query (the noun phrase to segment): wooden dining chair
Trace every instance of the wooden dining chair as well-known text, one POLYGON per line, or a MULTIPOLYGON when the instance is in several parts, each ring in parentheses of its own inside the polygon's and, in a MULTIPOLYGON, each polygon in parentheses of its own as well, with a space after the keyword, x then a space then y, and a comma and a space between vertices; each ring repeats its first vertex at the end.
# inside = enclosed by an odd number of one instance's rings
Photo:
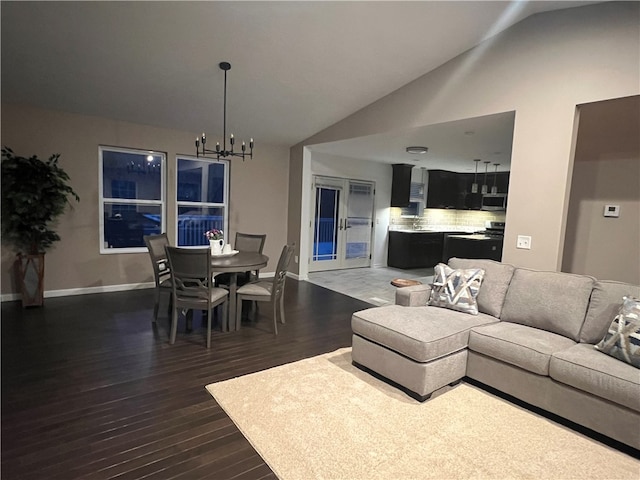
POLYGON ((263 301, 271 301, 273 305, 273 311, 274 333, 278 333, 277 327, 278 311, 281 323, 285 324, 284 301, 284 292, 286 277, 288 266, 295 250, 295 243, 293 244, 284 246, 279 259, 274 277, 271 281, 256 281, 248 283, 237 290, 236 295, 238 307, 236 310, 236 323, 240 325, 242 312, 241 306, 243 300, 249 300, 258 302, 263 301))
MULTIPOLYGON (((236 232, 234 249, 243 252, 253 252, 262 253, 266 239, 266 234, 251 234, 236 232)), ((258 280, 259 276, 259 270, 237 274, 237 285, 240 286, 252 281, 258 280)), ((230 280, 230 274, 226 273, 223 273, 215 276, 216 286, 228 287, 230 280)))
POLYGON ((165 232, 161 234, 147 235, 143 236, 146 247, 147 246, 153 269, 155 284, 155 301, 153 323, 157 322, 160 298, 161 294, 165 292, 169 294, 169 311, 171 310, 172 300, 171 291, 172 293, 172 282, 168 259, 166 255, 165 246, 169 246, 169 241, 165 232))
POLYGON ((212 309, 222 304, 222 324, 226 321, 228 302, 228 290, 214 286, 213 276, 209 249, 192 249, 167 246, 165 248, 169 262, 173 282, 173 305, 170 338, 170 344, 174 343, 176 338, 178 317, 179 311, 183 309, 202 310, 207 313, 207 331, 206 346, 210 349, 211 337, 212 309))

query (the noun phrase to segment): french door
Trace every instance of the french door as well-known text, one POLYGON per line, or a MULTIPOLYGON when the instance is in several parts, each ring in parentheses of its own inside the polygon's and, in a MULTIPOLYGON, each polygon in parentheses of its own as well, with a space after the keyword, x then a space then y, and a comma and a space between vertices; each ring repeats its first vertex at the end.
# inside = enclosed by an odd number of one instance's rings
POLYGON ((374 199, 374 184, 371 182, 330 177, 314 176, 315 201, 313 205, 311 228, 311 255, 309 271, 316 271, 362 267, 368 267, 371 263, 371 248, 373 225, 374 199))

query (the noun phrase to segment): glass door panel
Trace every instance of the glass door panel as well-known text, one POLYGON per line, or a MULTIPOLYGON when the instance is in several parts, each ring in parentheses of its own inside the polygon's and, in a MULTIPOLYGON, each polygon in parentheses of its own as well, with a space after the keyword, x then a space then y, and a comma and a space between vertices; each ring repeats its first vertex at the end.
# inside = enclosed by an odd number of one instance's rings
POLYGON ((374 192, 373 185, 368 182, 349 181, 349 195, 347 205, 347 213, 345 223, 345 228, 346 246, 344 267, 356 267, 369 266, 370 262, 372 231, 373 222, 374 192))
POLYGON ((316 195, 314 221, 314 225, 312 262, 321 262, 324 264, 338 260, 338 237, 340 194, 342 189, 328 186, 316 186, 316 195))
POLYGON ((308 271, 318 271, 345 268, 365 267, 370 265, 371 241, 373 218, 374 183, 337 178, 316 176, 314 180, 315 198, 312 225, 312 242, 311 249, 312 255, 308 271))

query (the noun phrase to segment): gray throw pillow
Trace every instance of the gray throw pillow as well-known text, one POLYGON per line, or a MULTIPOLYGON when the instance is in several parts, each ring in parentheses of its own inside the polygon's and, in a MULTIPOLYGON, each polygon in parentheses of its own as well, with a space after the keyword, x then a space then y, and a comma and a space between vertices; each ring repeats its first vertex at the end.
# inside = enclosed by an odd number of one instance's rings
POLYGON ((479 268, 463 269, 453 269, 444 264, 440 263, 434 269, 434 277, 431 294, 428 305, 446 308, 474 315, 478 315, 478 308, 476 299, 484 274, 484 270, 479 268))
POLYGON ((633 297, 625 296, 623 299, 623 303, 618 313, 613 320, 603 340, 598 343, 595 348, 609 355, 632 365, 640 369, 640 300, 633 297))

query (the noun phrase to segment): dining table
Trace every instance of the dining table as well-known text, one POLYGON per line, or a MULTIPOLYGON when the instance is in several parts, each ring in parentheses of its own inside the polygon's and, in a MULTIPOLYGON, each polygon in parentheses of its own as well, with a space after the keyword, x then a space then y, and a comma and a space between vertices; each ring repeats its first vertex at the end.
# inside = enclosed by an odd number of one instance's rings
POLYGON ((223 319, 222 326, 223 331, 235 331, 240 329, 241 325, 236 320, 236 314, 237 308, 242 308, 242 305, 237 306, 236 290, 237 292, 237 273, 255 270, 259 270, 267 266, 269 257, 261 253, 253 252, 240 251, 236 253, 216 255, 211 254, 211 260, 212 270, 216 273, 229 273, 230 278, 229 287, 229 305, 227 318, 223 319))

